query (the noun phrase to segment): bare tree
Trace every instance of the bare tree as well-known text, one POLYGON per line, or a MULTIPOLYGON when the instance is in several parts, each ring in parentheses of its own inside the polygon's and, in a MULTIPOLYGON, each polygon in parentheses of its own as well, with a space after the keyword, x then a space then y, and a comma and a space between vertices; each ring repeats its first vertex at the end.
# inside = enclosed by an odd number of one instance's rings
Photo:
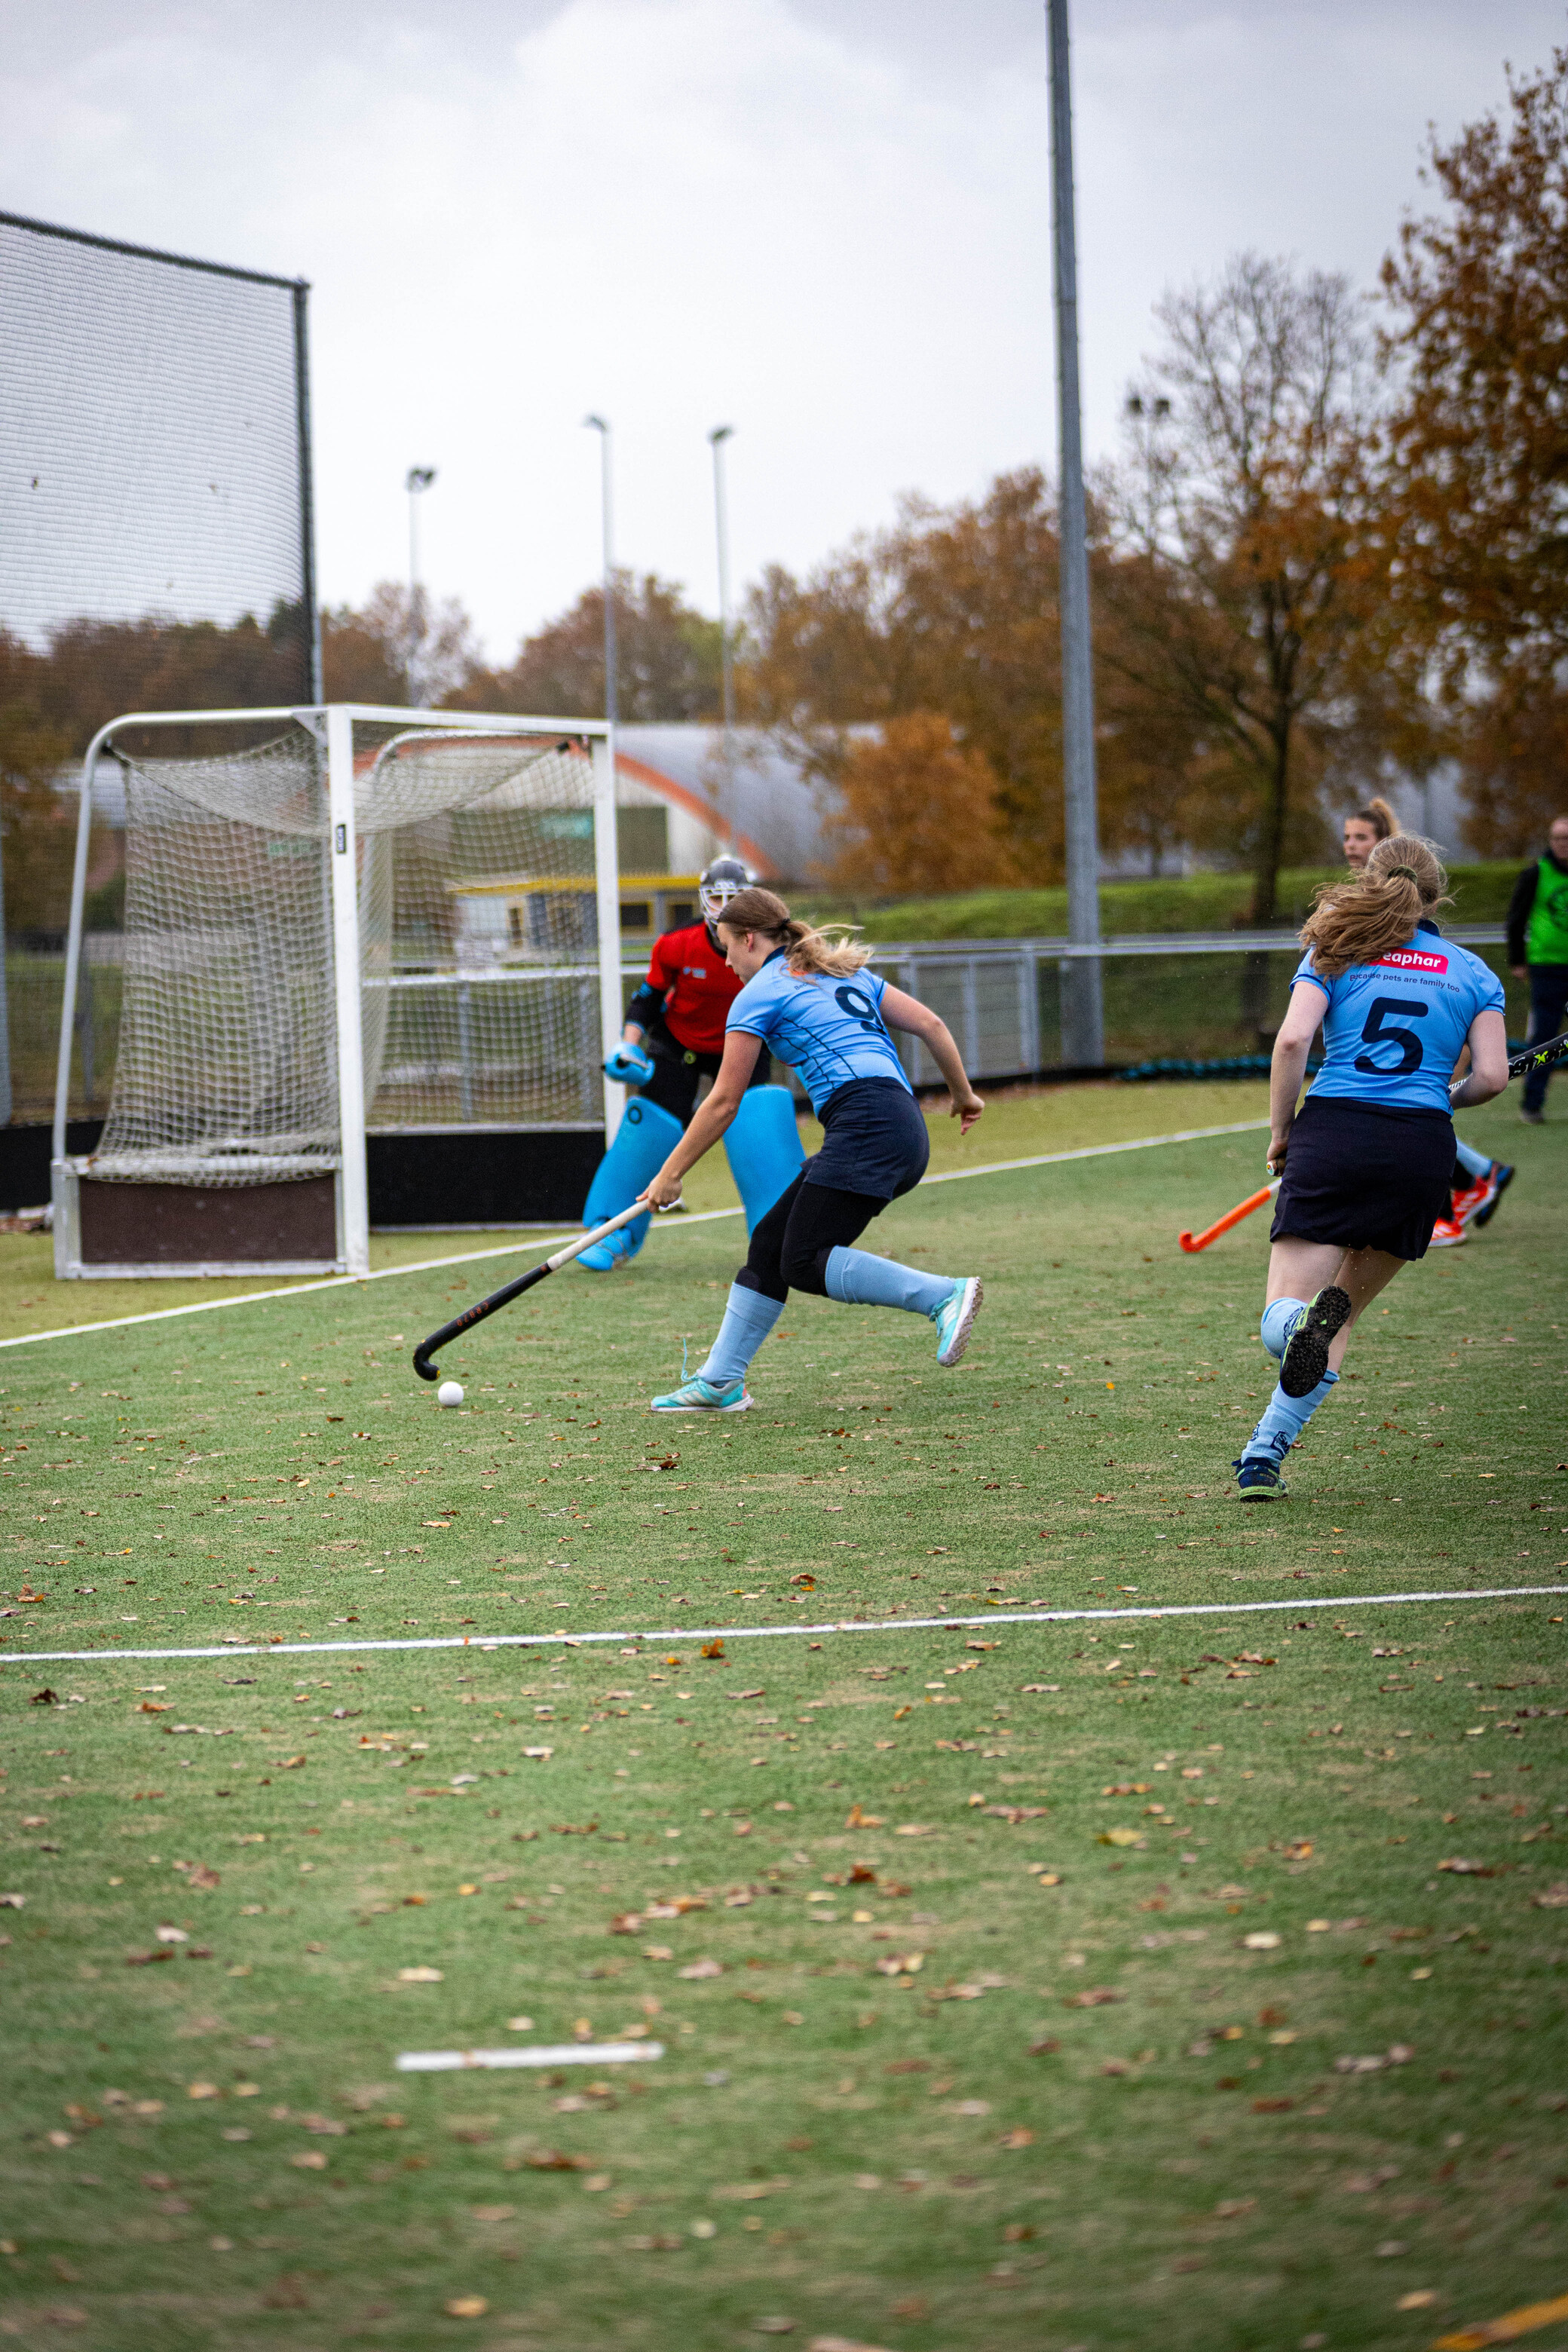
POLYGON ((1142 560, 1110 563, 1102 575, 1116 625, 1106 654, 1142 692, 1179 710, 1190 727, 1211 795, 1226 807, 1254 871, 1253 921, 1275 918, 1279 870, 1303 817, 1317 821, 1318 786, 1357 740, 1357 663, 1371 613, 1376 561, 1368 528, 1368 483, 1374 410, 1370 341, 1346 278, 1247 253, 1232 258, 1217 284, 1167 297, 1156 309, 1164 343, 1127 398, 1128 457, 1103 491, 1112 553, 1142 560))

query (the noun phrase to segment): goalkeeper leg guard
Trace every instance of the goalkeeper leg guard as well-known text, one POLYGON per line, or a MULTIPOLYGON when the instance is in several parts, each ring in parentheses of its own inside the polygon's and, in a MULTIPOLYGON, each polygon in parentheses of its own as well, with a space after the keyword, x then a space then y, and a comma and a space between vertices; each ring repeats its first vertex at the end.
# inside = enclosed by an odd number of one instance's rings
MULTIPOLYGON (((593 1180, 584 1211, 584 1225, 593 1227, 630 1205, 662 1165, 684 1131, 679 1119, 658 1105, 636 1097, 626 1105, 619 1128, 593 1180)), ((621 1260, 635 1257, 645 1241, 650 1217, 646 1214, 582 1255, 574 1263, 594 1271, 607 1271, 621 1260)))
POLYGON ((791 1092, 784 1087, 763 1085, 748 1088, 723 1141, 732 1178, 741 1194, 749 1235, 801 1171, 805 1161, 791 1092))

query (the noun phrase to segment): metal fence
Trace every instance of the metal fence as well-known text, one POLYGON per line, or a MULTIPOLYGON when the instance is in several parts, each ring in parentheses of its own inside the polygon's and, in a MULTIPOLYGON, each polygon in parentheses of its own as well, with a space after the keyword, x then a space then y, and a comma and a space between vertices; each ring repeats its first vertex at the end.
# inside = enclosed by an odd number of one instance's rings
MULTIPOLYGON (((1119 1068, 1162 1058, 1222 1058, 1252 1052, 1282 1016, 1300 950, 1293 934, 1275 931, 1112 937, 1095 950, 1058 940, 893 943, 874 950, 874 967, 891 982, 931 1005, 951 1027, 973 1077, 993 1083, 1062 1068, 1061 975, 1072 961, 1099 954, 1103 974, 1107 1066, 1119 1068)), ((14 1123, 33 1123, 50 1116, 65 956, 13 950, 6 954, 14 1123)), ((113 1070, 120 1017, 121 934, 87 934, 75 1029, 71 1117, 102 1116, 113 1070)), ((489 976, 451 975, 442 994, 441 1057, 458 1117, 505 1117, 514 1106, 515 1078, 497 1069, 475 1009, 489 976)), ((1523 1034, 1528 1010, 1524 991, 1506 975, 1501 926, 1455 926, 1446 936, 1475 950, 1506 982, 1510 1034, 1523 1034)), ((900 1048, 913 1084, 936 1085, 941 1077, 923 1047, 905 1037, 900 1048)), ((584 1004, 584 1084, 592 1087, 592 1007, 584 1004)), ((647 970, 641 959, 623 964, 628 992, 647 970)), ((406 982, 415 994, 433 995, 427 978, 406 982)), ((384 1077, 391 1102, 399 1074, 390 1067, 384 1077)))
MULTIPOLYGON (((876 948, 873 962, 878 972, 940 1013, 956 1037, 972 1076, 991 1082, 1062 1068, 1069 1062, 1062 1039, 1063 979, 1073 961, 1098 957, 1102 972, 1106 1066, 1125 1067, 1160 1059, 1222 1059, 1254 1053, 1282 1019, 1301 951, 1295 933, 1277 931, 1123 935, 1086 949, 1060 940, 892 943, 876 948)), ((1510 1024, 1521 1029, 1528 1009, 1523 991, 1507 981, 1500 925, 1453 927, 1446 936, 1478 951, 1510 988, 1510 1024)), ((904 1036, 899 1050, 913 1084, 939 1085, 940 1075, 923 1045, 904 1036)))

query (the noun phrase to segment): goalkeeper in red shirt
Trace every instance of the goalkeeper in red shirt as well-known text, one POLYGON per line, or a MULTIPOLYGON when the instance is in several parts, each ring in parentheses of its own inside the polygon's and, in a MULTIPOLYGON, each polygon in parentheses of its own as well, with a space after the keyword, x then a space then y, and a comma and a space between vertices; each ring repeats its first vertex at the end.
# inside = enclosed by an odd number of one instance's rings
MULTIPOLYGON (((634 1201, 664 1161, 691 1118, 701 1081, 716 1077, 723 1054, 727 1014, 740 989, 714 929, 726 903, 752 879, 740 860, 727 856, 712 861, 700 878, 700 920, 663 935, 654 944, 647 975, 627 1005, 621 1043, 604 1064, 607 1076, 637 1089, 591 1185, 583 1217, 586 1226, 601 1223, 634 1201)), ((770 1083, 770 1056, 761 1053, 741 1111, 725 1136, 726 1151, 751 1231, 805 1164, 791 1094, 770 1083)), ((575 1263, 592 1271, 606 1271, 640 1251, 650 1221, 644 1216, 581 1255, 575 1263)))

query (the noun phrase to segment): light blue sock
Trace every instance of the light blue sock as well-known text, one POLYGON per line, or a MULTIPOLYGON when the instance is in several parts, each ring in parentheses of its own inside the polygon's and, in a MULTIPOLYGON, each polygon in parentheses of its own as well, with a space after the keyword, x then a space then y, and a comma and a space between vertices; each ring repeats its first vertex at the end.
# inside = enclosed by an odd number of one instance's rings
POLYGON ((784 1302, 732 1283, 721 1328, 706 1361, 697 1374, 716 1387, 726 1388, 743 1377, 752 1358, 782 1314, 784 1302))
POLYGON ((1314 1389, 1302 1398, 1289 1398, 1278 1385, 1244 1449, 1244 1455, 1272 1454, 1280 1461, 1340 1379, 1337 1373, 1330 1370, 1314 1389))
POLYGON ((1291 1297, 1281 1297, 1270 1303, 1264 1312, 1260 1327, 1262 1341, 1267 1350, 1277 1359, 1282 1358, 1294 1320, 1303 1311, 1308 1302, 1291 1297))
POLYGON ((1473 1181, 1486 1174, 1492 1164, 1489 1157, 1456 1139, 1456 1154, 1458 1163, 1473 1181))
POLYGON ((952 1291, 952 1278, 929 1275, 858 1249, 835 1245, 828 1255, 824 1276, 827 1296, 847 1304, 874 1304, 932 1316, 952 1291))

